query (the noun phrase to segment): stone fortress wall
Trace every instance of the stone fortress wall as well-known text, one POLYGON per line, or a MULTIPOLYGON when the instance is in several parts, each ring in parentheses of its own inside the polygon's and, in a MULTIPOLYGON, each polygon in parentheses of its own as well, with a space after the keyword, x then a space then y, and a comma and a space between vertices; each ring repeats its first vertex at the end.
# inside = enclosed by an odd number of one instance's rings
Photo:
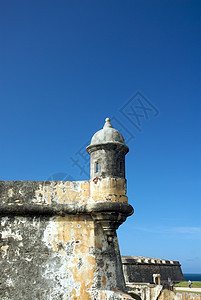
POLYGON ((0 181, 0 300, 29 300, 33 299, 42 300, 124 300, 128 299, 157 300, 163 288, 157 276, 161 276, 161 282, 167 282, 169 277, 173 281, 181 281, 183 278, 179 262, 148 258, 123 256, 121 260, 116 232, 119 226, 125 221, 127 217, 133 214, 133 207, 128 204, 125 173, 125 156, 129 151, 120 132, 114 129, 107 118, 104 127, 94 135, 87 149, 91 159, 90 174, 90 181, 0 181), (156 277, 153 284, 153 273, 156 277))
POLYGON ((94 135, 87 149, 91 159, 91 175, 89 181, 78 181, 74 182, 64 181, 0 181, 0 300, 73 300, 132 299, 126 290, 117 237, 116 230, 133 212, 133 208, 128 203, 126 192, 125 165, 125 156, 129 150, 120 132, 114 129, 107 118, 104 127, 94 135))
POLYGON ((85 181, 81 182, 47 181, 10 181, 0 182, 0 300, 22 300, 38 299, 42 300, 91 299, 101 300, 111 294, 118 299, 129 299, 128 295, 122 296, 126 291, 116 233, 118 227, 133 210, 131 206, 117 199, 124 199, 124 188, 122 192, 122 197, 118 198, 117 193, 113 196, 111 190, 125 186, 121 184, 122 178, 109 180, 107 179, 96 182, 85 181), (100 199, 90 197, 91 193, 96 193, 96 188, 100 189, 100 199), (101 191, 100 186, 104 187, 101 191))
POLYGON ((163 259, 146 257, 130 256, 121 256, 122 260, 123 268, 125 279, 127 283, 134 283, 132 282, 141 283, 153 283, 153 274, 160 274, 160 278, 161 284, 165 285, 168 284, 168 279, 175 283, 178 282, 183 281, 184 279, 182 272, 180 263, 177 261, 163 259))

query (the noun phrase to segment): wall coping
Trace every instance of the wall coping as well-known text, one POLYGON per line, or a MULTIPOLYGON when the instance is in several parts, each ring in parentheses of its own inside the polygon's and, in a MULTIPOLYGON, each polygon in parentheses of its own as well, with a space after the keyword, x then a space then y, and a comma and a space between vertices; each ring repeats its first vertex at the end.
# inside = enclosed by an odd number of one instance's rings
POLYGON ((170 266, 181 266, 179 262, 180 261, 175 261, 171 260, 156 258, 147 257, 135 256, 121 256, 122 260, 122 264, 125 265, 158 265, 165 266, 163 265, 170 266))

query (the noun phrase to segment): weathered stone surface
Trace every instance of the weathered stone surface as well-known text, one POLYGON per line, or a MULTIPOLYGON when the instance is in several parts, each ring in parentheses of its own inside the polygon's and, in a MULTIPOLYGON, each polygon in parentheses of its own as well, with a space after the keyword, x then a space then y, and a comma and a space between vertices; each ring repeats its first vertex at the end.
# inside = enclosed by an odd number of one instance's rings
POLYGON ((110 123, 110 119, 107 117, 104 127, 93 136, 91 143, 87 148, 87 150, 91 157, 90 170, 90 175, 91 179, 96 178, 103 178, 107 177, 118 178, 125 178, 125 155, 128 153, 129 149, 125 144, 123 137, 120 132, 114 129, 110 123))
MULTIPOLYGON (((201 296, 200 294, 192 293, 187 293, 183 292, 185 293, 176 292, 176 295, 175 293, 174 298, 170 298, 170 300, 174 299, 175 300, 201 300, 201 296)), ((165 300, 168 298, 165 298, 166 295, 163 296, 165 297, 158 299, 161 300, 165 300)))
POLYGON ((162 292, 162 285, 148 283, 153 281, 153 274, 160 274, 162 283, 167 282, 169 277, 173 281, 179 281, 183 280, 179 262, 149 258, 131 257, 122 257, 123 266, 121 260, 116 232, 118 228, 133 212, 133 208, 128 203, 125 174, 125 156, 129 149, 126 145, 121 134, 111 126, 109 119, 107 119, 104 128, 94 136, 87 150, 91 156, 91 179, 87 181, 18 181, 0 182, 0 300, 7 300, 66 300, 70 299, 92 300, 139 299, 144 300, 167 299, 157 297, 173 297, 171 292, 162 292), (126 289, 130 293, 132 297, 127 294, 126 289), (123 276, 123 268, 126 284, 123 276))
POLYGON ((157 300, 163 289, 163 286, 161 285, 157 285, 146 283, 134 283, 132 284, 130 283, 126 285, 127 289, 127 290, 131 296, 135 299, 140 300, 157 300))
POLYGON ((105 119, 105 125, 104 123, 103 129, 100 130, 94 134, 91 140, 91 144, 89 145, 101 145, 107 143, 114 143, 118 144, 119 143, 125 145, 125 142, 123 137, 121 133, 117 130, 112 127, 109 117, 105 119))
POLYGON ((91 178, 101 177, 103 178, 107 177, 120 178, 125 178, 125 155, 128 151, 128 147, 124 145, 120 144, 108 143, 107 144, 99 145, 89 145, 86 150, 90 153, 91 157, 90 170, 91 174, 91 178), (98 165, 98 171, 97 168, 97 163, 98 165))
POLYGON ((107 180, 105 178, 105 184, 101 185, 91 182, 86 181, 80 182, 69 182, 61 181, 57 182, 27 181, 0 181, 0 215, 7 214, 36 214, 36 215, 40 214, 55 215, 69 213, 69 214, 86 213, 90 213, 93 211, 120 211, 124 212, 128 215, 132 214, 133 210, 131 206, 127 204, 127 202, 125 182, 122 182, 122 179, 113 179, 107 180), (115 192, 116 187, 116 195, 111 194, 115 192), (119 194, 122 190, 123 194, 119 194))
POLYGON ((159 300, 201 300, 201 295, 192 293, 183 293, 175 292, 177 293, 167 290, 163 290, 161 294, 158 299, 159 300))
POLYGON ((75 183, 67 182, 0 182, 0 216, 1 240, 0 244, 1 252, 1 280, 0 299, 30 299, 30 293, 34 299, 101 299, 101 290, 112 291, 116 288, 125 291, 120 255, 115 231, 118 227, 133 211, 131 206, 125 203, 113 202, 97 202, 90 200, 89 184, 82 182, 75 183), (80 193, 80 187, 84 185, 85 190, 80 193), (112 237, 108 243, 108 236, 112 237))
MULTIPOLYGON (((133 208, 128 204, 126 193, 125 166, 119 165, 118 158, 118 151, 121 162, 125 163, 124 156, 128 148, 124 143, 123 148, 119 148, 119 141, 114 141, 108 146, 106 154, 95 177, 91 177, 90 181, 75 182, 55 181, 26 181, 0 182, 0 265, 1 269, 0 278, 0 300, 29 300, 36 299, 45 300, 90 299, 94 300, 109 299, 131 299, 126 290, 117 238, 116 230, 133 212, 133 208), (119 166, 123 172, 114 176, 110 169, 114 166, 119 166), (104 164, 109 166, 108 173, 102 172, 104 164)), ((121 137, 120 133, 114 130, 112 136, 121 137)), ((96 156, 97 149, 93 148, 89 152, 96 156)))
POLYGON ((129 283, 137 282, 138 283, 153 283, 153 274, 161 274, 161 282, 163 285, 168 283, 168 277, 174 282, 179 282, 184 280, 184 278, 181 270, 181 266, 178 261, 174 261, 154 258, 141 257, 131 256, 122 256, 122 261, 125 279, 129 283))

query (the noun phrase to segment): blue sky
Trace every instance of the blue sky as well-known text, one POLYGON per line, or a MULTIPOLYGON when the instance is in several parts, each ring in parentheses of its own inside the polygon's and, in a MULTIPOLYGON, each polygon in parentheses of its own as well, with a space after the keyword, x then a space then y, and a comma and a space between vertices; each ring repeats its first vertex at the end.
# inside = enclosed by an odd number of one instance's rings
POLYGON ((125 255, 137 255, 179 260, 185 273, 201 273, 201 143, 200 139, 201 119, 201 38, 201 2, 192 0, 148 1, 121 1, 117 0, 101 1, 9 0, 0 2, 0 39, 1 43, 0 64, 0 124, 1 128, 0 173, 1 180, 60 180, 64 179, 85 180, 89 178, 88 162, 89 158, 84 149, 93 134, 103 126, 105 117, 111 117, 115 128, 121 130, 127 141, 130 151, 126 159, 126 176, 128 180, 128 191, 129 203, 135 208, 135 214, 126 221, 118 230, 121 253, 125 255), (146 115, 140 107, 140 102, 149 109, 146 115), (139 116, 134 117, 132 107, 139 116))

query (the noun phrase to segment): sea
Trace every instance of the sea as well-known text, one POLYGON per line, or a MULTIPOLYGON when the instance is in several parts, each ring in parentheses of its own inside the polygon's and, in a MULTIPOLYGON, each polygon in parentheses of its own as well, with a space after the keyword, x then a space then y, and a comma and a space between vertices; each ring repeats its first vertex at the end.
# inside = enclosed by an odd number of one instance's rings
POLYGON ((184 276, 185 281, 191 280, 192 281, 201 281, 201 274, 193 274, 187 273, 189 274, 185 273, 183 274, 184 276))

